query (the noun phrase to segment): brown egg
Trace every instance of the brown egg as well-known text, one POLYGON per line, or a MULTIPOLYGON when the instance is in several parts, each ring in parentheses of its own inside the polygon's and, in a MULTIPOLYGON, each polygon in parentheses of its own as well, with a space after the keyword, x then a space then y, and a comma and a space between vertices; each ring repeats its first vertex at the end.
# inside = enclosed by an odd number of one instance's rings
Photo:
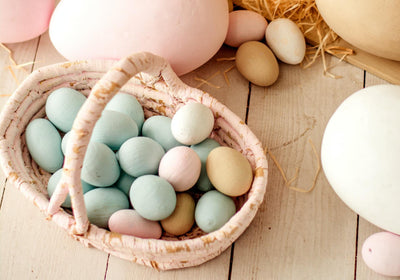
POLYGON ((251 186, 253 178, 253 174, 251 166, 246 157, 245 157, 238 151, 229 147, 218 147, 213 149, 208 156, 206 163, 207 174, 211 182, 216 189, 226 195, 236 197, 234 196, 239 196, 247 192, 251 186))
POLYGON ((176 199, 176 206, 174 212, 167 218, 161 221, 161 225, 164 230, 169 233, 175 235, 180 235, 184 234, 190 230, 194 223, 194 219, 195 203, 192 197, 187 193, 177 193, 176 199))
POLYGON ((279 73, 279 66, 277 61, 272 51, 264 44, 260 42, 256 41, 250 41, 242 44, 238 49, 236 55, 236 66, 239 72, 248 80, 256 85, 261 86, 268 86, 272 84, 277 80, 279 73))

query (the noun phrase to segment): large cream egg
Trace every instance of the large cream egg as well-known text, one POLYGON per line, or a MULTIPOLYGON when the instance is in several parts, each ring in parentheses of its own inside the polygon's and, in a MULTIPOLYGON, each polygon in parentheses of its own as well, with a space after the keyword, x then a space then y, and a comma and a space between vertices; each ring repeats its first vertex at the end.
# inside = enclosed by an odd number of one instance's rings
POLYGON ((356 47, 375 55, 394 60, 400 60, 400 1, 396 0, 387 0, 383 1, 371 0, 316 0, 318 9, 326 23, 342 38, 356 47))
POLYGON ((323 137, 321 151, 321 159, 324 171, 329 182, 340 198, 352 209, 361 216, 375 225, 393 233, 400 234, 400 221, 399 217, 400 209, 400 128, 400 86, 390 85, 378 85, 363 89, 351 95, 339 106, 328 122, 323 137))
POLYGON ((224 0, 172 0, 168 1, 160 0, 145 1, 137 0, 117 0, 113 1, 103 0, 62 0, 56 8, 52 17, 49 30, 51 41, 59 52, 69 60, 100 58, 120 59, 133 53, 143 51, 151 52, 167 59, 175 71, 179 75, 189 72, 200 66, 210 59, 219 49, 224 42, 228 27, 228 2, 224 0))

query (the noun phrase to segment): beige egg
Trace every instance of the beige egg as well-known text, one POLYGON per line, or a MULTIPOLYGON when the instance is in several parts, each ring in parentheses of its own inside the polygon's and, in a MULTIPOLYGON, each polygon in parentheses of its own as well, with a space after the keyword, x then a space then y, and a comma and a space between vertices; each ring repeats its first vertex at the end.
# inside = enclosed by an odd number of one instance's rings
POLYGON ((161 223, 162 228, 167 232, 174 235, 180 235, 184 234, 190 230, 194 223, 194 219, 195 203, 192 197, 187 193, 177 193, 176 200, 177 198, 176 205, 174 212, 167 218, 162 220, 161 223))
POLYGON ((210 180, 214 187, 219 191, 229 196, 239 196, 245 193, 250 189, 253 178, 253 174, 251 166, 246 157, 245 157, 238 151, 229 147, 217 147, 211 151, 207 158, 206 167, 207 173, 210 180))
POLYGON ((261 86, 268 86, 274 83, 278 79, 279 71, 279 66, 277 61, 274 55, 270 49, 264 44, 260 42, 256 41, 250 41, 241 45, 238 49, 236 55, 236 66, 239 72, 248 80, 256 85, 261 86))

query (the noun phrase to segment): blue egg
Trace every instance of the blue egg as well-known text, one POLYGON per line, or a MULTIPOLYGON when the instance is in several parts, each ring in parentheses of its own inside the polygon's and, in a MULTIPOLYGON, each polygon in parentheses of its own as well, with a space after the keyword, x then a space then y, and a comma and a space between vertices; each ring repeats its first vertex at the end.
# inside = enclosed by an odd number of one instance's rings
POLYGON ((139 132, 140 133, 144 120, 144 114, 143 109, 141 105, 134 96, 124 93, 118 93, 109 101, 104 110, 108 110, 117 111, 126 114, 132 118, 137 124, 139 132))
POLYGON ((190 146, 197 153, 200 158, 201 162, 201 172, 198 180, 195 185, 198 190, 206 192, 214 188, 211 182, 208 177, 206 169, 206 161, 209 154, 213 149, 220 146, 220 144, 216 141, 210 138, 207 138, 207 139, 198 144, 190 146))
POLYGON ((136 178, 129 175, 122 170, 121 170, 119 179, 118 180, 115 184, 115 188, 116 187, 122 191, 128 196, 129 196, 129 192, 132 184, 136 178))
POLYGON ((35 162, 43 169, 48 172, 53 173, 62 167, 64 158, 61 148, 61 137, 59 133, 52 123, 45 119, 39 118, 30 122, 27 127, 25 132, 26 144, 29 152, 35 162))
POLYGON ((110 147, 113 150, 118 150, 123 143, 130 138, 138 136, 138 128, 136 122, 127 115, 116 111, 112 111, 104 110, 100 119, 96 123, 94 128, 92 134, 90 141, 103 143, 110 147))
POLYGON ((124 142, 118 152, 118 157, 121 168, 128 174, 134 177, 137 177, 148 174, 157 174, 160 161, 164 154, 165 153, 163 147, 158 143, 152 139, 147 137, 134 137, 136 138, 131 138, 124 142))
POLYGON ((159 143, 163 147, 165 151, 167 151, 172 148, 178 146, 183 145, 177 141, 173 136, 171 130, 171 123, 172 119, 168 117, 159 115, 160 116, 153 116, 147 119, 144 123, 142 129, 142 135, 151 138, 159 143))
POLYGON ((108 187, 114 184, 118 180, 120 173, 120 169, 116 157, 114 153, 109 147, 102 143, 94 142, 90 142, 87 149, 84 160, 81 172, 81 179, 90 184, 97 187, 108 187))
POLYGON ((137 178, 132 184, 130 192, 130 200, 133 207, 142 217, 149 220, 158 221, 166 218, 171 215, 175 208, 176 204, 176 194, 172 185, 167 180, 155 175, 147 175, 137 178))
POLYGON ((55 90, 48 96, 45 107, 46 114, 50 121, 60 130, 64 132, 68 132, 70 130, 78 112, 83 104, 86 100, 86 97, 81 93, 71 88, 60 88, 55 90))
MULTIPOLYGON (((50 178, 48 182, 47 189, 47 190, 49 197, 51 197, 55 191, 56 187, 60 180, 62 175, 62 169, 60 169, 54 173, 50 178)), ((95 188, 95 187, 83 181, 81 181, 83 194, 95 188)), ((62 206, 67 208, 71 208, 71 201, 69 193, 65 200, 62 205, 62 206)))
POLYGON ((201 197, 197 203, 195 210, 195 220, 197 224, 204 232, 209 233, 219 229, 235 214, 236 210, 235 204, 233 200, 229 197, 221 193, 216 190, 211 191, 207 192, 201 197))
POLYGON ((71 133, 70 131, 68 132, 62 137, 61 145, 62 153, 65 155, 66 154, 66 150, 67 146, 71 133))
POLYGON ((120 190, 114 187, 108 188, 96 188, 84 194, 84 200, 86 208, 88 218, 91 223, 103 228, 107 228, 109 219, 112 214, 117 211, 123 209, 129 209, 129 200, 127 196, 120 190))

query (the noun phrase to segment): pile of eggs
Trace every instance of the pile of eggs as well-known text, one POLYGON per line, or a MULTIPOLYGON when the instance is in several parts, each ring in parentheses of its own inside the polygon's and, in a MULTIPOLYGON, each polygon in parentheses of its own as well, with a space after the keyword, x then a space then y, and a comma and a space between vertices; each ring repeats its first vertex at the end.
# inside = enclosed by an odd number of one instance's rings
POLYGON ((295 23, 289 19, 285 18, 273 19, 269 24, 263 16, 255 12, 247 10, 236 10, 229 13, 229 24, 226 38, 224 43, 229 46, 237 48, 236 57, 236 66, 239 72, 248 80, 258 86, 267 86, 271 85, 278 79, 279 73, 279 65, 277 59, 287 64, 295 65, 302 62, 305 55, 306 47, 304 35, 295 23), (265 39, 266 43, 260 42, 265 39))
MULTIPOLYGON (((214 124, 214 117, 212 111, 201 103, 193 102, 182 105, 172 118, 160 115, 156 115, 145 119, 143 109, 134 96, 123 93, 117 93, 108 104, 94 127, 81 169, 82 188, 88 218, 91 223, 118 233, 131 235, 143 238, 160 238, 164 232, 177 236, 187 233, 196 225, 206 233, 218 230, 236 213, 235 197, 245 194, 251 186, 253 178, 252 168, 246 157, 233 148, 222 146, 210 137, 214 124)), ((27 147, 33 160, 44 170, 52 173, 48 183, 47 190, 50 198, 61 178, 63 163, 73 122, 86 97, 80 92, 70 88, 59 88, 50 93, 45 106, 47 118, 38 118, 31 121, 26 128, 25 136, 27 147)), ((62 206, 71 209, 71 201, 69 195, 62 206)))

